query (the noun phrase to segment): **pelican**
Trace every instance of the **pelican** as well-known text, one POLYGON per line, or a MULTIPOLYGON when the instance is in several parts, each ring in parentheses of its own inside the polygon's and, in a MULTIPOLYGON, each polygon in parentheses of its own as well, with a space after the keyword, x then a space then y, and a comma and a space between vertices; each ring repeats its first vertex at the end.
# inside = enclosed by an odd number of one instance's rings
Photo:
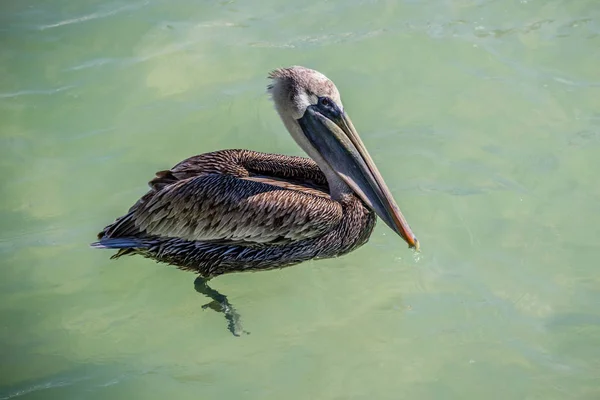
POLYGON ((419 243, 407 223, 344 108, 338 90, 332 81, 320 72, 299 66, 272 70, 268 90, 281 120, 295 141, 310 158, 270 154, 247 150, 222 150, 194 156, 182 161, 169 170, 161 171, 149 182, 150 190, 135 203, 125 215, 103 229, 92 247, 119 250, 112 258, 136 254, 199 273, 195 289, 212 298, 225 313, 233 333, 239 333, 237 315, 225 297, 208 286, 208 280, 226 273, 265 270, 289 266, 313 259, 322 259, 342 256, 365 244, 373 231, 377 215, 412 248, 419 249, 419 243))

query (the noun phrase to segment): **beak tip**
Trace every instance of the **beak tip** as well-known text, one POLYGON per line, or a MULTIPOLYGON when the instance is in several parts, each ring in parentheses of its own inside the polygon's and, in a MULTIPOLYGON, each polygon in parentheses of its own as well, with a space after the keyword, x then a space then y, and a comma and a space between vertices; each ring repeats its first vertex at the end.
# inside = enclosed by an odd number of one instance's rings
POLYGON ((420 250, 420 244, 416 237, 413 237, 413 243, 411 243, 409 244, 409 248, 414 248, 416 252, 419 252, 420 250))

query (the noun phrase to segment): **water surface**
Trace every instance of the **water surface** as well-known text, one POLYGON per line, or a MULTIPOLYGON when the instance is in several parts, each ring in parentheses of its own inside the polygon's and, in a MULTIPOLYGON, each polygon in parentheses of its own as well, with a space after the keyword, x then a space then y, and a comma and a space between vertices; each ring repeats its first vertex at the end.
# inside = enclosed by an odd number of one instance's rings
POLYGON ((0 398, 47 399, 205 398, 210 399, 594 399, 600 398, 600 273, 598 269, 600 132, 600 6, 596 0, 512 1, 475 0, 383 1, 179 1, 4 0, 0 17, 0 126, 2 181, 0 185, 0 398), (200 309, 207 300, 193 290, 194 275, 135 257, 110 262, 109 253, 88 248, 97 231, 125 211, 144 191, 153 174, 191 155, 226 148, 241 148, 303 156, 283 127, 265 93, 269 70, 294 63, 318 69, 335 81, 353 121, 423 246, 417 257, 381 222, 367 245, 348 256, 270 272, 222 276, 212 283, 238 307, 250 336, 231 337, 220 314, 200 309))

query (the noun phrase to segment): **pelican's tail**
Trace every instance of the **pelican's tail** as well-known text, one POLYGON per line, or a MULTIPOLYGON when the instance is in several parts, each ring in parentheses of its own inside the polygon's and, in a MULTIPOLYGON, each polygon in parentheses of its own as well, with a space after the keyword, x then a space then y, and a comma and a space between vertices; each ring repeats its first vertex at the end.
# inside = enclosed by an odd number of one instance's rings
POLYGON ((147 248, 151 245, 145 240, 140 238, 130 237, 125 237, 121 238, 103 238, 98 241, 92 243, 89 245, 93 248, 106 249, 116 249, 139 248, 147 248))
POLYGON ((148 249, 152 244, 147 240, 141 238, 129 237, 124 237, 122 238, 102 238, 99 240, 90 244, 90 247, 100 249, 118 249, 119 251, 110 258, 115 259, 125 255, 137 253, 139 249, 148 249))

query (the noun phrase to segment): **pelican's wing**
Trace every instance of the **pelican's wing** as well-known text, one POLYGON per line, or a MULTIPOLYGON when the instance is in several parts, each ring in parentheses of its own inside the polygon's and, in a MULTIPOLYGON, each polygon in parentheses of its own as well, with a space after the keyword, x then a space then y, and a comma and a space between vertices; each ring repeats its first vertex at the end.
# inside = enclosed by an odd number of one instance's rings
POLYGON ((296 187, 291 187, 274 180, 269 183, 269 179, 248 177, 244 178, 218 174, 207 174, 177 181, 171 184, 149 192, 127 214, 105 230, 104 237, 110 238, 121 237, 142 237, 146 236, 175 237, 193 241, 209 241, 213 240, 238 241, 255 243, 286 242, 314 237, 330 230, 338 224, 343 216, 340 204, 332 200, 321 192, 321 195, 296 187))

